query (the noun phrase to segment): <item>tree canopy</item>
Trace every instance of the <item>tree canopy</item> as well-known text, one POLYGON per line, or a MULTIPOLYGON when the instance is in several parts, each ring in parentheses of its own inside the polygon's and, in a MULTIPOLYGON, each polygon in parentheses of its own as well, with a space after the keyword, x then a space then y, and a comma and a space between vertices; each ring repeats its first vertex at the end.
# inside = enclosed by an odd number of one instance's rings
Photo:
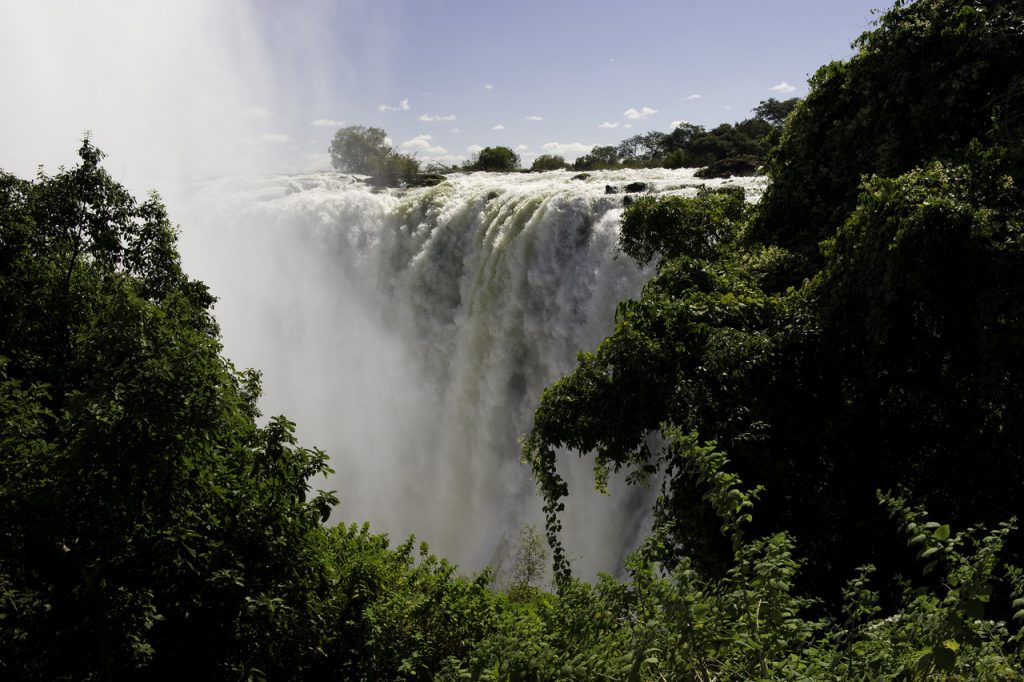
MULTIPOLYGON (((656 522, 664 531, 664 558, 696 555, 708 566, 727 565, 731 549, 720 544, 702 512, 691 471, 672 448, 660 448, 652 435, 672 427, 723 450, 742 479, 762 488, 752 526, 755 533, 790 532, 815 563, 807 568, 804 584, 827 603, 838 604, 842 585, 866 559, 888 580, 913 568, 895 539, 876 532, 886 519, 875 490, 901 491, 960 527, 1004 522, 1014 515, 1024 479, 1024 401, 1024 365, 1018 349, 1024 334, 1019 273, 1024 264, 1019 119, 1004 113, 1020 101, 1021 59, 1005 70, 1001 57, 1019 52, 1022 15, 1001 2, 963 4, 946 0, 898 3, 859 43, 856 57, 824 66, 811 81, 811 93, 788 115, 780 143, 771 156, 772 183, 759 205, 747 211, 716 195, 638 201, 626 211, 620 246, 642 262, 658 259, 658 270, 639 299, 620 304, 615 332, 593 352, 580 354, 578 368, 546 390, 525 450, 548 500, 549 530, 557 529, 556 509, 566 490, 554 464, 559 447, 594 455, 598 471, 625 468, 640 478, 662 470, 668 477, 656 522), (945 71, 961 63, 956 84, 945 71)), ((701 130, 687 125, 676 130, 696 150, 701 130)), ((1014 538, 1009 551, 1017 561, 1024 556, 1021 540, 1014 538)))
POLYGON ((507 172, 517 170, 520 164, 520 158, 511 148, 500 146, 486 147, 475 154, 468 164, 469 169, 481 171, 500 172, 507 172))
POLYGON ((533 162, 531 166, 531 170, 536 171, 560 170, 568 167, 563 156, 545 154, 537 157, 533 162))
POLYGON ((337 171, 370 175, 375 184, 389 186, 413 181, 419 172, 419 163, 413 156, 401 154, 392 148, 384 130, 379 128, 354 125, 339 129, 335 134, 329 149, 332 165, 337 171))

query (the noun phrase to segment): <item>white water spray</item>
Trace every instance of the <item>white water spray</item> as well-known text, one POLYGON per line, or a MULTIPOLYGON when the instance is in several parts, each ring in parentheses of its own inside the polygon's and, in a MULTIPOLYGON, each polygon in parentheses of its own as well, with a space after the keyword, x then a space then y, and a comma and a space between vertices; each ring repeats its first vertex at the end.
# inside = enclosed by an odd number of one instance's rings
MULTIPOLYGON (((334 174, 229 178, 202 185, 177 210, 186 269, 209 284, 220 300, 216 309, 228 355, 239 365, 264 370, 265 413, 284 413, 297 422, 301 441, 326 449, 337 473, 328 484, 342 497, 338 519, 366 521, 400 540, 412 532, 468 571, 490 563, 523 523, 540 520, 540 506, 527 466, 520 462, 517 438, 529 429, 542 389, 574 366, 576 351, 591 349, 612 330, 616 302, 638 294, 647 274, 616 249, 624 195, 605 193, 605 186, 644 181, 649 192, 693 194, 699 184, 723 184, 695 179, 690 171, 655 170, 597 172, 582 181, 569 173, 456 175, 432 189, 376 192, 351 177, 334 174)), ((642 533, 653 491, 628 490, 620 484, 608 498, 594 493, 591 470, 566 456, 570 493, 565 518, 565 543, 582 575, 619 568, 622 555, 642 533)), ((761 191, 759 179, 738 181, 754 196, 761 191)))

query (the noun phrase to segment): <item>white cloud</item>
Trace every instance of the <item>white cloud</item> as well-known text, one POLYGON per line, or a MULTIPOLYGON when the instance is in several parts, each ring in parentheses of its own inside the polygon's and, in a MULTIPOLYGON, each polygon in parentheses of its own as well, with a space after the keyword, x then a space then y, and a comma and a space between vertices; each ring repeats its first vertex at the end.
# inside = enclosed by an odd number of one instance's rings
POLYGON ((700 94, 694 93, 687 96, 681 98, 681 101, 692 101, 702 99, 702 95, 700 94))
POLYGON ((725 105, 723 108, 726 110, 732 110, 733 107, 730 105, 725 105))
POLYGON ((607 129, 611 129, 618 128, 621 124, 618 122, 607 122, 607 121, 598 125, 597 127, 607 129))
POLYGON ((594 145, 579 143, 569 143, 549 142, 541 146, 544 153, 566 156, 578 156, 590 152, 594 145))
POLYGON ((484 149, 484 147, 480 145, 474 144, 475 145, 470 145, 467 149, 468 152, 472 154, 476 154, 484 149))
POLYGON ((788 93, 792 92, 797 89, 793 86, 783 81, 778 84, 771 87, 768 89, 777 92, 784 93, 788 93))
POLYGON ((534 115, 524 116, 524 120, 529 121, 542 121, 544 120, 542 116, 540 116, 534 115))
POLYGON ((320 127, 340 127, 345 125, 345 122, 342 120, 324 119, 316 119, 311 122, 310 125, 320 127))
POLYGON ((382 104, 378 106, 378 110, 382 112, 389 111, 408 111, 410 107, 408 98, 406 98, 401 101, 397 107, 388 105, 382 104))
POLYGON ((452 128, 450 132, 454 134, 458 134, 460 131, 460 129, 456 127, 457 128, 452 128))
POLYGON ((400 146, 403 150, 411 151, 431 156, 447 155, 448 151, 446 148, 432 144, 432 136, 428 134, 423 134, 402 142, 400 146))
POLYGON ((493 126, 492 130, 504 130, 505 126, 504 125, 500 123, 494 126, 493 126))
POLYGON ((624 123, 622 127, 626 129, 631 129, 634 127, 633 124, 628 123, 624 123))
POLYGON ((521 144, 514 147, 515 151, 520 152, 525 152, 529 151, 529 147, 526 145, 521 144))
POLYGON ((286 134, 280 133, 266 133, 259 136, 258 140, 262 142, 275 143, 281 143, 290 141, 291 138, 286 134))
POLYGON ((424 114, 417 118, 419 121, 430 122, 439 122, 452 121, 456 120, 456 115, 442 115, 424 114))
POLYGON ((674 130, 679 126, 685 124, 689 124, 690 122, 686 120, 679 120, 671 122, 670 126, 670 130, 674 130))
POLYGON ((650 107, 645 106, 640 109, 630 108, 622 114, 627 118, 633 120, 638 119, 642 119, 657 112, 657 110, 650 107))
POLYGON ((484 90, 493 90, 494 88, 494 86, 493 85, 488 83, 489 84, 483 84, 483 86, 482 86, 484 90))
POLYGON ((251 107, 241 111, 240 114, 243 118, 256 119, 270 119, 274 114, 268 109, 264 107, 251 107))

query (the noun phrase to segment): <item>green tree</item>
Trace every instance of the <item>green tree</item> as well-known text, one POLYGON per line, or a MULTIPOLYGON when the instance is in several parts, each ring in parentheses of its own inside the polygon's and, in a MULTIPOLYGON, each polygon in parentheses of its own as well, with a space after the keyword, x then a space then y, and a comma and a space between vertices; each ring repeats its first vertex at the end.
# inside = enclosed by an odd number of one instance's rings
POLYGON ((560 170, 567 167, 564 157, 557 155, 551 155, 545 154, 537 157, 533 162, 531 166, 531 171, 541 171, 560 170))
POLYGON ((811 79, 809 95, 793 110, 780 143, 766 166, 772 178, 750 236, 760 241, 778 244, 804 255, 807 267, 794 270, 791 283, 797 283, 821 265, 820 242, 835 233, 855 207, 863 176, 895 177, 935 159, 959 164, 973 139, 1000 148, 1008 171, 1019 185, 1024 179, 1024 121, 1024 90, 1018 65, 1024 62, 1024 43, 1019 39, 1024 23, 1018 3, 1001 0, 966 2, 951 0, 928 0, 898 3, 880 18, 877 28, 862 35, 854 44, 857 52, 848 62, 832 62, 820 68, 811 79))
POLYGON ((329 149, 333 167, 338 171, 370 175, 374 184, 381 186, 393 186, 413 180, 419 174, 419 164, 414 156, 401 154, 392 148, 383 129, 353 125, 340 129, 336 132, 329 149))
POLYGON ((573 165, 574 169, 581 170, 597 170, 615 167, 619 164, 618 149, 613 146, 596 146, 587 154, 577 158, 573 165))
POLYGON ((651 131, 645 134, 639 134, 626 139, 619 144, 616 151, 617 158, 623 163, 649 163, 662 154, 667 135, 659 131, 651 131))
POLYGON ((765 121, 774 126, 781 128, 789 115, 795 108, 801 98, 792 98, 780 101, 773 98, 762 101, 754 110, 755 118, 765 121))
POLYGON ((321 548, 321 525, 335 500, 331 494, 310 493, 309 479, 328 471, 324 453, 297 447, 290 422, 276 417, 264 428, 257 427, 258 374, 236 371, 223 357, 210 309, 214 300, 205 287, 183 274, 175 247, 175 233, 157 196, 139 204, 100 167, 101 153, 86 140, 78 167, 30 182, 0 173, 0 470, 0 584, 15 597, 0 602, 0 653, 7 674, 19 679, 76 679, 144 676, 154 669, 171 676, 234 677, 304 669, 331 634, 321 628, 327 603, 317 597, 328 575, 321 548))
MULTIPOLYGON (((768 196, 747 216, 714 196, 637 201, 625 214, 620 246, 640 261, 658 260, 657 272, 638 299, 619 304, 615 332, 590 353, 580 354, 577 368, 545 391, 524 450, 545 493, 549 533, 557 536, 559 504, 568 490, 554 462, 559 447, 594 454, 599 487, 611 469, 627 468, 635 482, 661 470, 666 476, 665 494, 655 513, 666 564, 683 555, 704 571, 720 570, 730 557, 695 504, 695 485, 653 434, 669 424, 722 447, 743 479, 765 487, 752 527, 755 534, 790 533, 815 560, 803 583, 835 610, 842 580, 868 555, 883 579, 885 599, 898 599, 891 577, 914 568, 896 541, 875 531, 886 520, 874 501, 876 489, 904 490, 954 524, 995 526, 1014 513, 1013 502, 1024 493, 1024 433, 1016 416, 1024 412, 1024 360, 1018 351, 1024 330, 1018 272, 1024 263, 1020 226, 1024 208, 1020 185, 1018 120, 962 103, 944 107, 951 86, 940 64, 960 64, 957 54, 978 68, 957 71, 963 92, 987 91, 977 102, 1017 102, 1022 68, 997 70, 991 56, 1018 34, 1021 18, 999 2, 966 5, 952 0, 920 0, 896 5, 859 44, 861 50, 848 63, 825 66, 787 120, 768 196), (912 84, 917 100, 893 91, 893 99, 915 115, 893 118, 882 80, 912 84), (927 123, 932 139, 909 145, 920 133, 913 121, 930 107, 941 112, 927 123), (848 155, 832 164, 839 143, 851 145, 848 155)), ((744 122, 728 129, 682 128, 686 152, 738 149, 750 136, 733 137, 744 122)), ((1016 540, 1006 548, 1013 561, 1024 555, 1016 540)))
POLYGON ((333 167, 340 172, 371 174, 375 171, 375 164, 392 152, 391 146, 383 129, 354 125, 339 129, 332 140, 329 150, 333 167))
POLYGON ((473 170, 495 172, 510 172, 519 168, 520 158, 513 150, 507 147, 497 146, 499 147, 487 147, 479 151, 470 162, 470 168, 473 170))

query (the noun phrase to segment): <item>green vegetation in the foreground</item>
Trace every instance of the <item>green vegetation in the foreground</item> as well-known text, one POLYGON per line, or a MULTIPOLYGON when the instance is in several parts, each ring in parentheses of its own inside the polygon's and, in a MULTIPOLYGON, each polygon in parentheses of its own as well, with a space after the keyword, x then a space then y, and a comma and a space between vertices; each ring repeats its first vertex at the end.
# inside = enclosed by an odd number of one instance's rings
POLYGON ((859 43, 856 57, 820 69, 770 157, 771 188, 754 208, 735 190, 636 202, 625 214, 620 245, 626 254, 657 269, 640 298, 620 305, 615 333, 545 394, 523 448, 545 498, 557 594, 538 584, 544 551, 533 528, 524 528, 507 574, 464 577, 411 540, 395 548, 365 527, 324 526, 335 499, 311 486, 327 469, 324 453, 299 447, 285 417, 257 425, 258 374, 238 371, 222 357, 209 291, 181 271, 172 227, 157 196, 136 202, 100 167, 101 155, 87 140, 77 167, 28 182, 0 172, 0 678, 14 680, 209 679, 476 680, 1018 680, 1024 678, 1024 550, 1013 516, 1024 494, 1024 279, 1024 116, 1024 20, 1016 2, 921 0, 896 5, 859 43), (558 538, 565 485, 557 461, 562 447, 594 455, 598 487, 607 487, 609 470, 624 470, 630 482, 662 481, 653 532, 628 561, 625 579, 575 580, 558 538))

